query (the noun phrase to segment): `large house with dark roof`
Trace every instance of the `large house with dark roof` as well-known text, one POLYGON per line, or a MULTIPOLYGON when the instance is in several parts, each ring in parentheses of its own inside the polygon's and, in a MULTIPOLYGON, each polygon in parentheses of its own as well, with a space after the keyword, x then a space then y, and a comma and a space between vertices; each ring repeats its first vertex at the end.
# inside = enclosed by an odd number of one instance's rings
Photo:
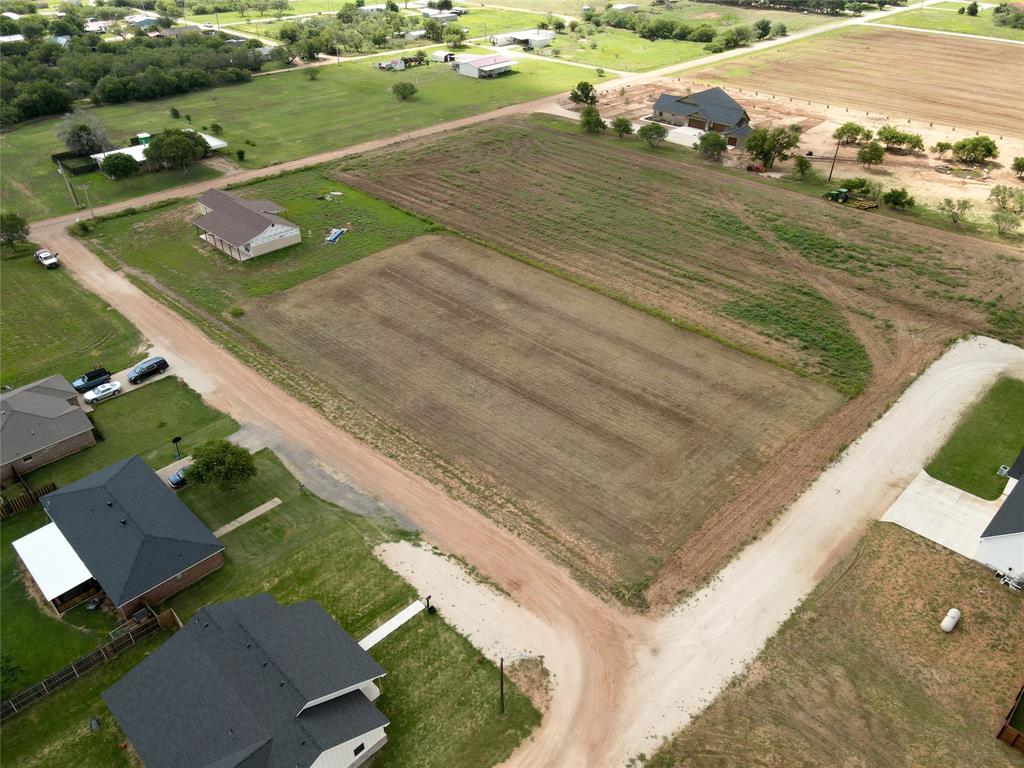
POLYGON ((981 535, 974 559, 1017 580, 1024 579, 1024 483, 1020 482, 1024 474, 1024 449, 1022 449, 1016 460, 1007 473, 1007 485, 999 508, 981 535))
POLYGON ((54 375, 0 395, 0 482, 4 483, 95 444, 93 425, 80 404, 77 393, 63 376, 54 375))
POLYGON ((277 215, 285 209, 269 200, 248 200, 218 189, 209 189, 197 199, 203 215, 192 222, 201 239, 238 260, 243 261, 301 242, 301 233, 299 227, 277 215))
POLYGON ((738 103, 721 88, 715 87, 684 96, 664 93, 655 101, 652 119, 672 125, 689 127, 704 131, 712 131, 722 134, 726 139, 729 146, 741 146, 752 131, 747 113, 738 103))
POLYGON ((223 565, 223 545, 138 455, 114 464, 42 497, 41 504, 52 522, 12 544, 43 595, 60 613, 102 591, 124 617, 130 616, 140 608, 158 604, 223 565))
POLYGON ((103 698, 147 768, 350 768, 361 765, 385 745, 388 720, 373 703, 380 694, 376 683, 386 672, 313 600, 285 606, 266 593, 202 608, 183 628, 103 694, 103 698))

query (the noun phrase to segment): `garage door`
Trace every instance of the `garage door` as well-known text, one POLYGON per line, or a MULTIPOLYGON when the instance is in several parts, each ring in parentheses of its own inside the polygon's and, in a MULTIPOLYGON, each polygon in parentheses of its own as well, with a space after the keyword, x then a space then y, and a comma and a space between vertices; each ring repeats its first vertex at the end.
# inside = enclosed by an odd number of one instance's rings
POLYGON ((698 118, 690 117, 687 124, 690 128, 705 129, 707 124, 706 120, 698 118))

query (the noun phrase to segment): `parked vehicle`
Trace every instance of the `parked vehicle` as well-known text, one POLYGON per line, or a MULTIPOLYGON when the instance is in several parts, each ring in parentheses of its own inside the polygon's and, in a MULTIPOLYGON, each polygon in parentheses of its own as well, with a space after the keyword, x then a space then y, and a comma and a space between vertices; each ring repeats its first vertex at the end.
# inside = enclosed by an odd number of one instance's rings
POLYGON ((151 377, 164 372, 170 367, 168 363, 163 357, 153 357, 137 365, 128 373, 127 378, 128 382, 132 384, 138 384, 151 377))
POLYGON ((48 269, 53 269, 59 267, 59 254, 55 253, 51 253, 48 249, 43 248, 36 251, 34 255, 36 261, 48 269))
POLYGON ((117 382, 106 382, 89 391, 84 396, 85 403, 92 404, 97 403, 114 397, 120 393, 122 389, 121 384, 117 382))
POLYGON ((192 465, 185 465, 176 472, 169 476, 168 483, 172 488, 177 489, 184 487, 187 483, 187 473, 191 466, 192 465))
POLYGON ((111 374, 106 368, 98 368, 84 374, 72 382, 73 389, 81 393, 86 392, 94 388, 111 380, 111 374))

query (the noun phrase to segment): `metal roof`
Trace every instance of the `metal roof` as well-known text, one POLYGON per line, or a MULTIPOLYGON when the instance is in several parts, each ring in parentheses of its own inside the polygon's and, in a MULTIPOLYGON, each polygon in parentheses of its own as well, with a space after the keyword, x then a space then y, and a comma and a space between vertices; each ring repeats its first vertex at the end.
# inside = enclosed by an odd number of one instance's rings
POLYGON ((386 672, 313 600, 283 607, 267 593, 202 608, 187 625, 102 695, 147 768, 176 768, 201 765, 210 768, 308 768, 328 749, 389 724, 387 719, 357 686, 382 677, 386 672), (311 701, 344 691, 348 692, 305 709, 311 701))
POLYGON ((42 497, 41 502, 47 513, 115 605, 121 606, 222 550, 223 546, 194 514, 138 456, 117 463, 42 497))
POLYGON ((70 438, 91 431, 93 425, 77 401, 77 393, 63 376, 54 375, 0 395, 0 463, 7 464, 70 438))
POLYGON ((294 228, 293 224, 275 214, 285 209, 268 200, 248 201, 230 193, 211 188, 198 198, 198 202, 210 209, 210 212, 194 220, 194 224, 204 230, 237 247, 241 247, 273 225, 294 228))
POLYGON ((88 569, 54 523, 50 523, 13 542, 13 546, 47 601, 52 600, 91 579, 92 575, 88 569))

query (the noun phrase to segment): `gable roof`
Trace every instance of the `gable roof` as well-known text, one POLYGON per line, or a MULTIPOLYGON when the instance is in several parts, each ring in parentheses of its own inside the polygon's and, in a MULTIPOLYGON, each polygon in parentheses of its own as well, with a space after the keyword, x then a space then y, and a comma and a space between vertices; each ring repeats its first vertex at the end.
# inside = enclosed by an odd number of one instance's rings
POLYGON ((0 395, 0 463, 7 464, 77 435, 90 431, 94 427, 79 404, 68 402, 73 398, 77 398, 77 393, 63 376, 54 375, 0 395))
POLYGON ((115 605, 121 606, 222 550, 223 546, 194 514, 138 456, 116 463, 41 498, 44 509, 115 605))
POLYGON ((1010 468, 1008 473, 1008 477, 1018 480, 1018 481, 1024 478, 1024 448, 1022 448, 1013 464, 1010 468))
POLYGON ((1024 483, 1017 480, 1013 488, 982 534, 982 539, 991 537, 1024 533, 1024 483))
POLYGON ((313 600, 283 607, 267 593, 202 608, 188 624, 102 695, 148 768, 288 768, 312 766, 322 752, 388 724, 387 719, 357 686, 385 675, 385 671, 313 600), (350 689, 348 693, 303 710, 311 700, 350 689))
POLYGON ((744 109, 720 87, 715 87, 684 96, 663 93, 655 102, 654 110, 681 116, 689 116, 698 113, 709 121, 737 128, 741 123, 748 128, 749 119, 744 109))
POLYGON ((198 198, 198 202, 210 209, 210 212, 194 220, 194 224, 204 230, 237 247, 241 247, 270 227, 274 225, 295 228, 294 224, 276 215, 285 209, 268 200, 246 200, 230 193, 211 188, 198 198))
POLYGON ((487 69, 513 63, 511 59, 501 54, 495 54, 491 55, 479 56, 463 60, 462 64, 469 64, 479 69, 487 69))

